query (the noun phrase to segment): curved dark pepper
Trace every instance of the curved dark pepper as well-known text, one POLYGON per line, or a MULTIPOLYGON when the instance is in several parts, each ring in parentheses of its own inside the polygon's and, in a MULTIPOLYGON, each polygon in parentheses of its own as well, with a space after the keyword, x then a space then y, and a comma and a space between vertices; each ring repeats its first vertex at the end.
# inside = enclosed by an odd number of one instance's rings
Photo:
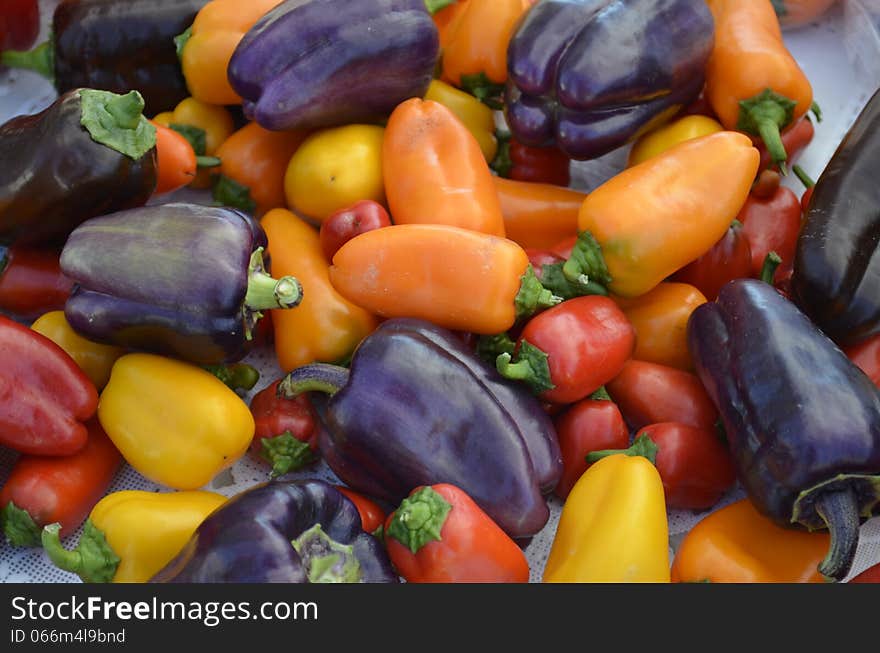
POLYGON ((341 480, 357 491, 397 504, 416 486, 450 482, 464 490, 513 538, 536 534, 549 520, 549 511, 540 489, 554 486, 562 469, 552 424, 542 415, 539 403, 525 391, 500 381, 450 333, 420 320, 398 319, 386 321, 358 346, 349 369, 315 363, 296 369, 283 380, 278 391, 290 397, 308 391, 327 392, 331 398, 313 402, 326 426, 318 438, 322 456, 341 480), (536 467, 546 476, 539 479, 536 467))
POLYGON ((319 480, 275 481, 253 487, 235 496, 205 519, 180 554, 153 577, 149 582, 178 583, 311 583, 315 582, 390 583, 399 582, 380 540, 363 531, 360 514, 354 504, 334 486, 319 480))
MULTIPOLYGON (((140 149, 147 149, 141 155, 133 157, 97 140, 91 130, 81 124, 85 111, 83 92, 97 93, 88 89, 76 89, 61 96, 45 110, 37 114, 17 117, 0 126, 0 241, 22 245, 59 245, 77 225, 91 217, 145 204, 156 187, 157 172, 154 131, 151 143, 146 140, 140 149)), ((148 130, 141 127, 143 103, 135 92, 129 95, 99 97, 107 114, 102 116, 102 129, 111 128, 121 139, 134 138, 138 129, 149 138, 148 130)))
POLYGON ((302 286, 292 276, 276 280, 267 274, 269 262, 262 255, 268 241, 261 225, 248 215, 232 209, 183 203, 173 203, 127 210, 89 220, 70 234, 61 256, 61 270, 78 284, 65 304, 65 316, 75 331, 93 341, 174 356, 205 366, 238 361, 251 347, 254 328, 266 308, 294 308, 302 300, 302 286))
POLYGON ((136 89, 143 95, 150 115, 170 110, 189 95, 179 64, 174 38, 191 25, 196 15, 209 0, 66 0, 58 4, 53 15, 51 40, 28 52, 4 52, 1 61, 8 66, 33 69, 52 80, 60 94, 81 86, 121 93, 136 89))
POLYGON ((880 238, 880 186, 877 182, 877 172, 880 167, 880 90, 869 101, 841 143, 813 188, 796 247, 791 285, 793 301, 827 334, 841 345, 852 345, 880 332, 880 256, 876 256, 880 238))
POLYGON ((659 120, 696 99, 702 90, 705 66, 714 44, 714 20, 703 0, 543 0, 528 13, 511 40, 508 50, 509 81, 506 96, 508 122, 515 139, 531 147, 554 143, 570 157, 581 160, 598 157, 628 142, 654 120, 659 120))
POLYGON ((781 526, 831 530, 831 549, 818 570, 835 581, 846 577, 855 554, 860 518, 869 517, 880 502, 880 395, 871 381, 790 302, 769 285, 757 280, 734 280, 721 289, 717 302, 697 307, 688 324, 688 342, 698 374, 721 415, 739 479, 757 510, 781 526))

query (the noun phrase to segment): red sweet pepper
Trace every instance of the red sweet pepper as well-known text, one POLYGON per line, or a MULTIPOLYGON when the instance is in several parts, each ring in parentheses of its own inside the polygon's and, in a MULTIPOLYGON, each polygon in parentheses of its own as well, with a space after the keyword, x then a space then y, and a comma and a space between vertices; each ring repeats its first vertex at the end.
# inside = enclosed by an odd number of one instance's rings
POLYGON ((876 335, 871 337, 845 349, 846 354, 854 364, 858 367, 880 388, 880 335, 876 335))
POLYGON ((417 487, 387 519, 385 525, 385 542, 390 559, 400 574, 407 582, 424 583, 527 583, 529 578, 528 562, 520 547, 461 489, 448 483, 417 487))
POLYGON ((0 248, 0 310, 21 319, 31 321, 45 313, 63 308, 73 286, 73 281, 63 275, 60 269, 59 260, 60 253, 53 250, 41 250, 13 246, 0 248))
POLYGON ((734 221, 725 234, 710 250, 674 274, 671 280, 695 286, 710 301, 714 301, 721 287, 729 281, 738 278, 747 278, 752 276, 752 258, 750 246, 742 225, 739 221, 734 221))
POLYGON ((511 354, 503 353, 498 356, 496 366, 503 376, 525 382, 542 400, 553 403, 571 403, 587 397, 617 375, 634 351, 636 336, 633 326, 613 300, 599 295, 590 295, 567 300, 533 317, 525 326, 517 343, 515 363, 511 354))
POLYGON ((0 4, 0 52, 7 50, 26 50, 31 47, 39 34, 40 18, 38 0, 3 0, 0 4))
POLYGON ((71 357, 60 347, 48 338, 10 319, 0 316, 0 385, 0 443, 22 453, 37 455, 64 456, 74 454, 85 446, 89 432, 83 423, 94 415, 98 404, 98 394, 94 385, 71 357))
POLYGON ((586 456, 586 461, 591 464, 612 454, 621 453, 632 456, 643 456, 652 461, 657 468, 663 484, 667 507, 674 509, 703 510, 714 506, 735 483, 736 475, 728 449, 721 441, 714 429, 704 429, 677 423, 668 422, 649 425, 639 430, 639 434, 628 449, 595 451, 586 456))
POLYGON ((86 444, 81 450, 69 456, 40 456, 24 455, 19 457, 0 493, 0 523, 8 541, 15 546, 40 546, 42 526, 60 522, 62 537, 74 532, 86 518, 97 503, 105 494, 122 462, 121 455, 95 418, 87 422, 88 436, 86 444))
POLYGON ((586 399, 576 403, 554 419, 555 426, 563 462, 563 472, 554 493, 563 500, 567 497, 574 485, 589 466, 586 460, 586 454, 597 450, 612 449, 625 449, 629 444, 629 432, 619 409, 602 388, 586 399))
POLYGON ((500 140, 499 149, 495 159, 492 163, 492 168, 502 177, 520 181, 550 184, 560 186, 568 186, 571 180, 570 175, 571 159, 556 147, 532 147, 524 145, 514 138, 503 135, 500 140))
POLYGON ((254 395, 249 406, 255 423, 255 434, 250 447, 251 451, 272 466, 271 477, 276 477, 300 468, 316 460, 317 439, 319 431, 315 412, 305 393, 293 399, 282 399, 277 396, 277 387, 282 379, 278 379, 254 395))
POLYGON ((319 234, 321 248, 327 261, 332 261, 333 256, 340 247, 356 236, 367 231, 391 225, 390 217, 386 209, 380 204, 372 200, 361 200, 350 206, 333 213, 321 223, 319 234))
POLYGON ((359 513, 364 531, 370 533, 375 533, 384 523, 386 519, 386 512, 375 502, 361 494, 341 485, 336 485, 337 489, 354 503, 359 513))
POLYGON ((692 373, 668 366, 632 359, 615 378, 606 384, 607 392, 617 404, 629 426, 634 429, 640 429, 650 424, 665 422, 676 422, 706 429, 714 428, 718 417, 717 410, 698 377, 692 373))
POLYGON ((880 564, 877 564, 867 569, 851 579, 848 583, 854 583, 858 584, 863 583, 880 583, 880 564))
MULTIPOLYGON (((809 116, 804 116, 781 134, 782 143, 787 155, 787 163, 792 163, 812 140, 815 132, 814 126, 809 116)), ((759 171, 769 169, 772 163, 772 159, 761 139, 756 137, 754 142, 761 155, 759 171)))

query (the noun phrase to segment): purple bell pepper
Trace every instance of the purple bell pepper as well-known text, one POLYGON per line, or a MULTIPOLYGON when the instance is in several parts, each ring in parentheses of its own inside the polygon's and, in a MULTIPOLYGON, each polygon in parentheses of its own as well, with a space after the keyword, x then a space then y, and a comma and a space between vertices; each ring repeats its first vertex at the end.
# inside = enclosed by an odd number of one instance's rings
POLYGON ((250 488, 232 498, 205 519, 179 554, 152 578, 150 582, 179 583, 398 583, 399 579, 380 540, 362 530, 360 514, 354 504, 334 486, 320 480, 290 481, 277 480, 250 488))
POLYGON ((667 118, 695 99, 703 88, 705 67, 714 45, 714 18, 703 0, 542 0, 527 15, 510 41, 508 52, 509 81, 506 93, 507 120, 515 139, 529 146, 556 145, 572 159, 583 160, 599 157, 627 143, 654 122, 667 118))
POLYGON ((291 372, 278 387, 281 395, 291 397, 308 391, 325 426, 318 439, 322 456, 337 476, 354 489, 396 505, 418 486, 449 482, 461 488, 512 537, 527 537, 538 532, 549 520, 549 510, 541 492, 554 486, 562 470, 555 430, 538 403, 526 390, 504 381, 451 332, 416 319, 394 319, 383 322, 356 350, 349 369, 325 364, 306 365, 291 372), (332 395, 324 401, 318 391, 332 395))
POLYGON ((697 307, 688 324, 688 343, 698 375, 720 413, 739 479, 756 509, 781 526, 831 531, 830 551, 818 570, 831 580, 842 580, 850 569, 858 542, 860 519, 869 517, 880 505, 880 393, 868 377, 792 303, 763 281, 743 279, 729 282, 721 289, 717 301, 697 307))
POLYGON ((424 95, 432 79, 439 52, 439 33, 422 0, 286 0, 262 17, 239 43, 229 63, 228 75, 231 86, 242 97, 244 114, 268 130, 292 130, 384 120, 403 100, 424 95))

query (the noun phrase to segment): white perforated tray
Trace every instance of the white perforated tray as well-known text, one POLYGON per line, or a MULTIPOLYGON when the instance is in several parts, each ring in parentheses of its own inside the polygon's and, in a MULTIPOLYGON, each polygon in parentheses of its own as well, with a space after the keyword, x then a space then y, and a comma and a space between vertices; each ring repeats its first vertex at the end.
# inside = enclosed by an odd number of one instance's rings
MULTIPOLYGON (((824 119, 816 128, 815 139, 798 161, 814 179, 818 177, 849 127, 873 92, 880 86, 880 42, 873 21, 880 13, 880 0, 845 0, 816 24, 785 34, 788 46, 813 84, 815 97, 822 107, 824 119)), ((29 72, 0 73, 0 124, 15 115, 34 112, 47 106, 55 97, 54 89, 46 82, 29 72)), ((40 549, 14 549, 0 543, 0 582, 80 582, 77 576, 55 569, 40 549)), ((247 455, 231 469, 219 475, 208 488, 229 496, 267 479, 267 467, 247 455)), ((622 149, 598 160, 574 165, 573 186, 589 190, 619 171, 626 162, 626 150, 622 149)), ((562 503, 553 497, 550 501, 551 518, 546 527, 534 537, 526 550, 533 582, 540 580, 556 528, 562 503)), ((857 559, 851 571, 851 576, 880 561, 880 517, 863 524, 857 559)), ((670 557, 682 536, 706 514, 672 510, 669 515, 670 557)), ((282 375, 271 350, 261 350, 246 360, 260 370, 261 378, 254 393, 282 375)), ((118 475, 110 491, 136 489, 167 492, 126 466, 118 475)), ((16 458, 13 452, 0 447, 0 483, 4 482, 16 458)), ((320 463, 298 475, 337 480, 324 464, 320 463)), ((734 489, 715 509, 743 496, 739 489, 734 489)), ((55 0, 42 1, 44 24, 55 4, 55 0)), ((785 182, 800 193, 797 180, 790 176, 785 182)), ((77 533, 66 542, 70 546, 79 538, 77 533)))

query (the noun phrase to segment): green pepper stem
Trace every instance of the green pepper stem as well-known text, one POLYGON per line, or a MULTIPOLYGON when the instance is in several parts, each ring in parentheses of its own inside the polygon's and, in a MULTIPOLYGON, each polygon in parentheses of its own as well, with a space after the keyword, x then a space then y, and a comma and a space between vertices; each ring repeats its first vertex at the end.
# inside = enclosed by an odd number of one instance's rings
POLYGON ((607 391, 606 387, 603 385, 589 396, 589 399, 595 401, 611 401, 612 399, 607 391))
POLYGON ((493 110, 501 110, 504 108, 503 97, 506 86, 502 83, 496 83, 490 80, 484 72, 473 74, 461 75, 460 82, 460 88, 461 88, 475 97, 493 110))
POLYGON ((414 554, 418 553, 425 545, 432 541, 442 541, 441 531, 452 508, 451 504, 433 488, 427 486, 418 490, 402 501, 391 520, 385 533, 385 538, 392 537, 405 546, 414 554))
POLYGON ((621 454, 633 457, 641 456, 649 460, 651 463, 656 465, 656 456, 659 451, 659 447, 650 437, 647 432, 642 432, 634 441, 630 447, 626 449, 610 450, 602 450, 589 453, 585 458, 587 463, 591 464, 612 455, 621 454))
POLYGON ((496 136, 498 146, 496 155, 490 164, 490 168, 497 173, 499 177, 508 178, 513 167, 513 163, 510 154, 510 146, 511 134, 506 131, 497 131, 496 136))
POLYGON ((27 511, 18 507, 11 500, 0 512, 0 524, 8 542, 13 546, 32 547, 39 547, 41 543, 40 533, 41 529, 27 511))
POLYGON ((760 274, 760 279, 766 283, 772 285, 776 271, 782 261, 781 257, 774 251, 770 251, 766 256, 764 260, 760 274))
POLYGON ((287 309, 295 307, 302 301, 303 291, 301 283, 293 276, 284 276, 277 280, 263 270, 263 248, 259 248, 252 254, 248 286, 244 304, 249 311, 254 312, 269 309, 287 309))
POLYGON ((801 182, 807 189, 811 188, 815 186, 815 182, 804 170, 800 165, 794 165, 792 169, 795 174, 801 182))
POLYGON ((343 367, 321 363, 315 363, 302 366, 289 373, 279 384, 277 390, 277 396, 291 399, 306 392, 322 392, 331 396, 347 385, 350 374, 349 370, 343 367))
POLYGON ((787 171, 784 163, 787 159, 787 154, 779 132, 792 122, 795 108, 798 103, 786 97, 767 88, 754 97, 740 101, 740 112, 736 128, 741 131, 761 137, 774 163, 778 165, 781 173, 785 175, 787 171))
POLYGON ((599 244, 590 232, 584 231, 578 234, 577 241, 568 260, 564 264, 562 268, 563 274, 568 281, 579 286, 585 290, 580 294, 607 294, 607 287, 612 281, 599 244))
POLYGON ((54 82, 54 47, 51 41, 47 41, 28 51, 7 50, 0 53, 0 64, 13 68, 30 70, 39 74, 49 80, 54 82))
POLYGON ((205 369, 216 377, 232 390, 251 390, 259 380, 260 376, 259 371, 252 366, 244 363, 238 363, 229 365, 218 365, 206 366, 205 369))
POLYGON ((204 156, 200 156, 202 155, 196 157, 197 168, 211 168, 216 167, 221 165, 222 161, 219 157, 204 156))
POLYGON ((819 564, 818 569, 823 576, 832 581, 840 581, 848 574, 854 560, 859 540, 860 514, 858 499, 852 487, 846 486, 822 493, 815 501, 815 510, 826 524, 831 536, 831 541, 829 551, 824 560, 819 564))
POLYGON ((135 160, 139 159, 156 145, 156 128, 143 116, 144 100, 139 92, 131 91, 123 96, 107 91, 91 89, 80 89, 79 94, 81 105, 81 124, 89 133, 93 140, 135 160))
POLYGON ((355 553, 353 545, 346 545, 332 539, 323 529, 320 523, 317 523, 290 542, 299 555, 310 583, 355 583, 360 582, 362 575, 360 563, 355 553))
POLYGON ((86 583, 110 582, 115 575, 120 559, 109 545, 104 535, 91 521, 87 520, 79 543, 75 549, 69 551, 63 547, 59 539, 60 524, 56 523, 45 526, 42 532, 42 544, 51 561, 60 569, 77 574, 86 583))
POLYGON ((173 38, 176 50, 176 54, 179 60, 181 58, 186 45, 192 36, 192 24, 186 30, 173 38))
POLYGON ((272 466, 270 477, 275 478, 299 469, 317 460, 317 457, 307 442, 300 441, 294 437, 290 431, 286 431, 274 437, 262 438, 260 452, 260 456, 272 466))
POLYGON ((509 379, 525 382, 536 395, 556 388, 552 380, 548 354, 524 339, 519 344, 517 355, 517 362, 513 364, 511 354, 506 352, 500 354, 496 360, 496 368, 501 375, 509 379))
POLYGON ((453 4, 458 0, 425 0, 425 6, 429 13, 433 15, 448 6, 453 4))
POLYGON ((520 279, 520 288, 514 300, 517 318, 526 318, 531 316, 542 309, 551 307, 562 302, 562 298, 555 295, 543 286, 535 274, 533 268, 530 264, 520 279))

